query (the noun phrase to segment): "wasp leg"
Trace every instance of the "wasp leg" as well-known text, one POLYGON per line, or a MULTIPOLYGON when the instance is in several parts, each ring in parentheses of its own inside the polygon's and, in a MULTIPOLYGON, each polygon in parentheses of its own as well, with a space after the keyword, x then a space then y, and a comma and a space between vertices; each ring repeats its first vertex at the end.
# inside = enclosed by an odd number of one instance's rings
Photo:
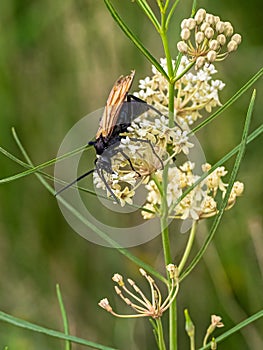
POLYGON ((130 138, 131 141, 137 142, 141 142, 149 144, 153 153, 159 161, 161 165, 162 170, 164 167, 162 159, 161 159, 154 149, 153 145, 152 144, 149 140, 141 139, 134 138, 130 138))
POLYGON ((113 198, 118 204, 119 202, 119 200, 114 193, 107 182, 104 175, 103 170, 104 169, 99 168, 97 164, 96 165, 96 170, 99 176, 103 182, 105 186, 113 198))
MULTIPOLYGON (((138 102, 140 102, 148 105, 147 106, 149 110, 150 109, 154 111, 160 116, 164 115, 158 110, 158 109, 153 106, 148 104, 147 103, 147 102, 131 94, 128 94, 127 97, 127 101, 130 102, 132 101, 132 99, 138 102)), ((179 129, 183 131, 183 130, 177 122, 175 122, 175 124, 179 129)))
POLYGON ((73 181, 55 193, 55 197, 56 196, 60 194, 67 189, 73 185, 78 182, 82 179, 86 177, 95 171, 95 169, 93 169, 83 174, 73 181))
POLYGON ((131 161, 129 157, 121 150, 117 151, 122 154, 127 161, 128 161, 131 168, 140 178, 141 176, 141 174, 135 170, 131 161))
POLYGON ((153 106, 148 104, 147 103, 147 102, 131 94, 130 94, 128 95, 127 96, 127 101, 130 102, 132 101, 132 99, 138 102, 142 103, 147 104, 147 108, 152 110, 156 112, 159 116, 162 116, 163 115, 158 109, 153 106))

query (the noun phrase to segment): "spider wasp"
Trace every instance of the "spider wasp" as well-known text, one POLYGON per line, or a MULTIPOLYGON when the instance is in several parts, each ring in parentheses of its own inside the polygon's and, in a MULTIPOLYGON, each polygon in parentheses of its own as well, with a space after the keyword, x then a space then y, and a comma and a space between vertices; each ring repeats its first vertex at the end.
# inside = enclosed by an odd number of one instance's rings
MULTIPOLYGON (((92 173, 96 171, 99 176, 105 185, 111 196, 118 202, 118 200, 113 191, 106 180, 104 172, 109 174, 113 173, 112 166, 112 157, 119 153, 127 160, 132 170, 134 170, 131 160, 120 147, 121 139, 125 137, 123 133, 127 132, 131 122, 144 113, 150 110, 152 110, 160 116, 162 115, 157 109, 139 98, 129 93, 134 78, 135 72, 134 69, 129 75, 120 77, 113 86, 108 97, 104 111, 96 134, 95 141, 91 141, 87 144, 94 146, 97 156, 94 163, 95 168, 83 174, 73 181, 64 187, 63 187, 55 194, 57 195, 92 173)), ((162 167, 164 167, 162 161, 155 151, 149 140, 133 139, 133 141, 148 143, 153 153, 157 158, 162 167)))

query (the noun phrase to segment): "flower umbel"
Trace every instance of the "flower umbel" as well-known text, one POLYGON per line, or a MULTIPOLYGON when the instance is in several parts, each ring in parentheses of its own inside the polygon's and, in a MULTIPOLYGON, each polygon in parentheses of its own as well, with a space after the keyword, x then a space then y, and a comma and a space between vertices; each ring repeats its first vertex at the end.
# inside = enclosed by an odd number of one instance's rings
MULTIPOLYGON (((224 183, 221 178, 227 174, 227 172, 224 167, 219 167, 210 174, 189 193, 177 204, 178 199, 181 197, 184 191, 195 183, 201 177, 194 174, 194 163, 187 161, 182 166, 169 168, 168 173, 167 200, 170 209, 169 213, 170 217, 184 220, 188 218, 195 220, 199 220, 213 216, 217 214, 217 198, 221 196, 221 198, 224 197, 228 184, 224 183)), ((144 208, 152 211, 142 211, 143 219, 149 219, 160 214, 161 202, 161 196, 155 182, 152 180, 145 186, 148 191, 147 202, 144 208)), ((244 187, 243 183, 237 181, 235 182, 230 195, 226 209, 226 210, 232 208, 236 201, 236 198, 242 194, 244 187)), ((205 163, 202 168, 204 172, 210 170, 211 164, 205 163)), ((157 177, 158 182, 162 182, 162 172, 158 170, 157 177)))
POLYGON ((206 62, 210 63, 216 61, 220 61, 224 59, 232 52, 237 50, 238 46, 241 42, 241 34, 234 34, 234 30, 232 24, 229 22, 225 22, 221 21, 220 17, 207 13, 204 9, 198 9, 194 18, 188 18, 183 20, 181 24, 181 38, 182 40, 177 43, 177 47, 180 52, 187 56, 190 60, 195 62, 195 68, 198 69, 204 66, 206 62))
MULTIPOLYGON (((172 128, 168 127, 168 117, 153 114, 148 112, 132 122, 127 132, 122 134, 122 138, 119 147, 119 152, 111 157, 111 163, 112 173, 105 173, 105 180, 110 186, 112 191, 123 207, 127 203, 132 205, 132 199, 136 190, 140 185, 149 181, 150 175, 163 168, 164 164, 170 161, 171 158, 180 153, 188 154, 189 150, 193 145, 188 140, 187 132, 182 130, 178 125, 172 128), (168 154, 167 149, 169 145, 172 154, 168 154)), ((98 188, 106 189, 105 183, 95 171, 94 176, 94 185, 98 188)), ((105 153, 111 150, 109 148, 105 153)))
MULTIPOLYGON (((214 107, 221 105, 219 98, 219 92, 223 89, 225 85, 222 81, 217 79, 215 81, 212 77, 217 71, 214 65, 206 63, 204 66, 196 71, 190 71, 183 75, 175 84, 175 94, 174 105, 175 121, 184 129, 188 130, 188 126, 193 124, 197 119, 204 117, 203 112, 207 112, 210 113, 214 107)), ((144 100, 149 104, 153 105, 165 114, 168 114, 168 90, 168 82, 154 66, 152 69, 153 75, 144 79, 139 81, 139 91, 134 93, 134 95, 144 100)), ((181 74, 190 64, 190 60, 184 55, 181 59, 177 74, 181 74)), ((166 59, 161 59, 161 65, 167 72, 167 64, 166 59)), ((175 61, 173 61, 173 65, 175 65, 175 61)))
POLYGON ((151 298, 149 300, 142 291, 136 284, 132 279, 126 279, 135 292, 130 291, 126 286, 122 276, 119 274, 115 274, 112 279, 119 285, 115 286, 115 290, 118 296, 129 306, 138 314, 123 315, 115 313, 112 309, 107 298, 102 299, 99 304, 102 308, 109 312, 116 317, 127 318, 150 317, 154 319, 161 317, 163 313, 167 310, 175 298, 178 292, 179 287, 178 271, 176 265, 170 264, 166 267, 169 274, 171 282, 166 299, 162 302, 162 296, 160 291, 153 278, 150 276, 141 268, 139 270, 141 274, 147 281, 150 287, 151 298))

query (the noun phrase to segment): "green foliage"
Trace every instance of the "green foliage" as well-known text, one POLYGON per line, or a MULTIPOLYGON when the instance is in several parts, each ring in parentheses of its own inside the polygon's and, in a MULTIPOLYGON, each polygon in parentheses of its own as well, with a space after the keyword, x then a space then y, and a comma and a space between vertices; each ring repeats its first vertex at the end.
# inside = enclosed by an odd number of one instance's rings
MULTIPOLYGON (((1 119, 0 123, 1 152, 27 168, 26 172, 1 156, 1 176, 3 183, 37 172, 38 178, 43 182, 43 175, 51 177, 51 173, 46 174, 46 167, 54 162, 45 160, 53 157, 66 130, 84 114, 103 105, 110 86, 117 76, 136 68, 138 78, 150 69, 149 64, 123 36, 113 22, 102 2, 68 1, 26 1, 13 0, 0 4, 1 27, 0 80, 1 119), (12 155, 17 152, 9 132, 14 124, 24 144, 36 164, 43 163, 34 169, 28 158, 26 162, 12 155)), ((61 216, 54 199, 30 176, 0 187, 1 205, 1 237, 0 241, 1 303, 0 308, 25 319, 36 320, 55 329, 60 322, 59 310, 55 310, 57 302, 54 297, 54 286, 58 281, 62 288, 71 321, 80 332, 80 339, 17 319, 2 312, 0 316, 3 321, 63 339, 100 349, 110 349, 82 339, 95 339, 100 343, 114 343, 113 348, 154 348, 145 333, 152 331, 132 322, 127 328, 96 307, 97 301, 112 290, 104 283, 115 270, 133 275, 137 268, 130 261, 141 264, 148 271, 165 280, 151 265, 159 265, 156 261, 160 248, 158 239, 130 251, 122 250, 120 256, 113 250, 90 244, 71 232, 61 216), (125 262, 122 253, 128 258, 125 262)), ((233 0, 224 4, 212 4, 208 1, 200 1, 201 6, 222 16, 229 15, 245 39, 240 51, 223 68, 224 81, 229 84, 224 101, 230 101, 214 113, 202 126, 213 120, 206 128, 195 128, 209 159, 217 167, 238 154, 230 179, 231 183, 237 172, 245 183, 247 189, 234 214, 226 213, 215 241, 221 259, 225 262, 221 267, 213 266, 213 271, 226 273, 229 277, 229 285, 215 285, 215 276, 206 274, 210 261, 202 262, 189 281, 183 281, 180 305, 189 307, 195 325, 207 324, 207 317, 213 310, 223 316, 227 329, 262 307, 262 274, 257 248, 263 248, 263 241, 259 237, 262 230, 262 164, 261 160, 262 139, 254 139, 262 133, 262 125, 258 127, 262 113, 262 104, 256 104, 251 128, 252 132, 248 136, 248 123, 244 128, 242 141, 239 143, 244 113, 248 105, 249 93, 234 102, 256 82, 262 72, 260 65, 262 61, 259 1, 241 3, 233 0), (230 308, 219 302, 226 292, 232 294, 230 308), (248 143, 244 161, 240 168, 240 160, 248 143), (196 300, 190 295, 195 285, 196 300), (238 91, 231 99, 231 91, 238 91)), ((163 54, 152 33, 149 21, 143 19, 132 3, 114 1, 122 16, 114 15, 124 31, 147 58, 162 72, 158 60, 163 54), (135 34, 120 20, 128 15, 130 23, 136 23, 135 34)), ((263 316, 261 311, 215 339, 220 341, 231 335, 219 347, 228 348, 257 349, 262 345, 263 323, 259 321, 246 333, 243 327, 263 316)), ((0 346, 11 348, 33 348, 44 349, 58 346, 48 337, 26 337, 14 327, 7 328, 4 322, 1 326, 0 346)), ((171 22, 172 13, 178 11, 180 18, 189 15, 190 3, 182 2, 174 7, 166 24, 171 22)), ((156 17, 145 5, 146 1, 139 1, 144 12, 148 13, 155 27, 159 28, 156 17)), ((213 224, 205 245, 209 243, 220 220, 220 213, 213 224)), ((185 236, 176 236, 178 261, 185 236)), ((193 260, 184 273, 184 278, 198 260, 193 260)), ((186 336, 178 348, 185 348, 188 341, 186 336)), ((197 259, 203 251, 196 246, 195 255, 197 259)), ((262 89, 258 89, 258 101, 262 100, 262 89)), ((177 40, 171 32, 170 36, 176 45, 177 40)), ((104 0, 109 8, 112 2, 104 0)), ((252 114, 249 108, 247 122, 252 114)), ((179 316, 184 313, 179 306, 179 316)), ((183 333, 183 323, 178 332, 183 333)))

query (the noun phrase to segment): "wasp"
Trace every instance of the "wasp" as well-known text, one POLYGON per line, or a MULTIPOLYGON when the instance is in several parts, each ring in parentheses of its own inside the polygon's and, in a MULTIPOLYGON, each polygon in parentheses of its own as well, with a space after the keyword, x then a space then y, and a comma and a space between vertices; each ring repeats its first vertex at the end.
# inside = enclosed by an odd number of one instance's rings
MULTIPOLYGON (((119 153, 128 161, 132 170, 134 170, 132 163, 129 158, 119 146, 122 138, 127 137, 122 134, 127 132, 128 128, 135 119, 144 113, 150 110, 154 111, 159 115, 163 115, 154 107, 149 105, 144 101, 137 97, 129 93, 134 77, 136 71, 132 70, 130 74, 126 76, 122 76, 116 81, 111 90, 107 100, 105 109, 101 118, 98 130, 96 134, 95 141, 91 141, 87 144, 94 146, 97 156, 98 156, 95 161, 95 168, 85 173, 58 191, 56 194, 57 195, 92 173, 96 171, 104 183, 107 189, 113 198, 118 201, 115 195, 106 180, 104 173, 105 172, 110 174, 113 173, 111 158, 119 153)), ((152 151, 158 159, 161 165, 162 161, 156 153, 150 141, 137 139, 133 141, 139 141, 149 143, 152 151)))

